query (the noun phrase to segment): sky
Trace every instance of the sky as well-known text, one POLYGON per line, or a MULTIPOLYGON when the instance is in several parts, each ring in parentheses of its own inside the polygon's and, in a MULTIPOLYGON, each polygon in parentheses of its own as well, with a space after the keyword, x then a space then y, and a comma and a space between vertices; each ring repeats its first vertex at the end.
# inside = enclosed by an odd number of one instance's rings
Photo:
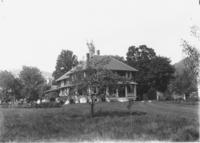
POLYGON ((53 72, 55 68, 57 58, 62 49, 71 50, 77 55, 79 60, 84 60, 88 51, 86 42, 93 40, 96 48, 100 50, 101 55, 118 55, 126 57, 128 47, 133 45, 138 46, 144 44, 155 50, 158 55, 165 56, 171 59, 172 63, 173 64, 179 61, 183 58, 181 43, 181 38, 192 42, 192 37, 190 31, 190 27, 194 25, 200 26, 200 6, 197 0, 1 0, 0 5, 0 70, 20 69, 24 65, 37 67, 43 71, 53 72))

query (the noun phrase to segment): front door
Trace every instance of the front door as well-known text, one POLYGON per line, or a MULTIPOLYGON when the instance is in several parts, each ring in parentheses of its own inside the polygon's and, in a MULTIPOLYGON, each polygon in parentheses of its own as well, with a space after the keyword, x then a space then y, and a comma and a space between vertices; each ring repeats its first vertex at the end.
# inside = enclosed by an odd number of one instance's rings
POLYGON ((118 88, 119 97, 125 97, 125 86, 124 85, 120 85, 119 90, 118 88))

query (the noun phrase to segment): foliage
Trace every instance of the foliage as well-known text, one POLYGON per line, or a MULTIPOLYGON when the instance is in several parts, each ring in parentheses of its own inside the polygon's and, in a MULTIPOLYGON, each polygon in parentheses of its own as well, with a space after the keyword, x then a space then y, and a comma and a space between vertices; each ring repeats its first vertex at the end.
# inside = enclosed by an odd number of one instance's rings
MULTIPOLYGON (((73 82, 75 83, 73 84, 77 85, 77 90, 85 89, 89 91, 88 92, 87 94, 91 97, 91 116, 93 116, 94 108, 94 102, 95 96, 101 96, 100 92, 105 91, 106 91, 106 87, 107 88, 113 89, 117 87, 119 81, 123 83, 123 82, 127 81, 127 79, 118 75, 119 74, 114 73, 110 70, 105 69, 104 66, 110 61, 110 57, 104 58, 100 60, 96 60, 92 58, 88 61, 87 66, 87 68, 83 71, 86 73, 86 77, 82 78, 82 80, 79 78, 73 82), (94 92, 95 91, 97 92, 94 92)), ((79 76, 78 74, 82 74, 82 72, 80 72, 75 74, 77 74, 77 76, 79 76)))
POLYGON ((39 69, 35 67, 30 67, 24 66, 19 76, 22 82, 23 87, 22 92, 23 97, 29 102, 35 101, 43 95, 43 89, 45 84, 45 80, 41 73, 39 69))
MULTIPOLYGON (((177 72, 174 80, 172 80, 170 85, 169 88, 170 91, 173 92, 180 94, 185 94, 187 98, 192 92, 196 92, 197 90, 197 85, 200 79, 199 77, 200 57, 200 53, 198 49, 187 42, 188 41, 183 40, 182 47, 183 45, 183 53, 185 54, 184 65, 183 63, 184 67, 182 74, 177 72)), ((199 30, 197 26, 193 26, 191 29, 191 34, 199 40, 200 36, 199 34, 199 30)))
POLYGON ((200 68, 199 70, 200 64, 200 52, 195 47, 190 45, 188 42, 184 41, 183 42, 183 53, 185 53, 186 57, 187 57, 185 61, 186 70, 187 70, 190 77, 192 81, 193 86, 195 86, 196 85, 197 87, 197 81, 198 83, 200 68))
POLYGON ((193 36, 199 40, 200 42, 200 27, 196 25, 193 25, 191 28, 191 32, 192 36, 193 36))
POLYGON ((58 78, 68 71, 74 66, 76 66, 78 63, 76 54, 75 56, 72 51, 68 50, 62 50, 60 54, 57 59, 56 67, 54 68, 56 68, 54 72, 53 71, 53 75, 54 79, 57 79, 58 78))
POLYGON ((127 63, 131 66, 135 68, 140 71, 137 73, 136 80, 137 84, 138 82, 137 91, 138 95, 140 95, 140 97, 138 98, 142 99, 143 94, 147 92, 149 88, 148 83, 149 82, 147 77, 148 75, 149 65, 152 58, 156 57, 156 54, 153 49, 149 48, 145 45, 142 45, 138 47, 133 46, 129 47, 127 54, 126 60, 127 58, 127 63))
POLYGON ((163 92, 166 90, 170 81, 173 77, 174 71, 175 71, 174 67, 169 63, 171 62, 168 58, 164 57, 158 56, 154 58, 151 61, 149 66, 150 66, 148 73, 149 80, 151 81, 151 87, 158 91, 163 92))
POLYGON ((114 56, 110 56, 124 63, 126 62, 124 58, 124 57, 117 55, 114 56))
POLYGON ((31 108, 53 108, 60 107, 63 105, 61 103, 53 102, 45 102, 43 103, 37 104, 33 104, 32 103, 31 108))
MULTIPOLYGON (((128 64, 139 70, 137 73, 136 80, 137 84, 138 82, 137 91, 138 95, 140 95, 139 99, 143 99, 143 94, 147 94, 149 91, 150 90, 156 90, 164 92, 167 88, 167 86, 174 72, 174 70, 171 64, 169 59, 165 57, 156 56, 156 55, 155 51, 151 48, 149 48, 145 45, 140 45, 139 47, 131 46, 128 50, 126 59, 128 64)), ((148 97, 151 98, 153 97, 148 97)))
POLYGON ((151 48, 149 48, 145 45, 141 45, 138 47, 133 46, 129 47, 127 54, 127 57, 126 57, 128 64, 133 65, 131 66, 136 66, 139 64, 136 62, 142 61, 146 62, 149 61, 155 57, 156 57, 156 55, 155 51, 151 48))
POLYGON ((44 98, 47 99, 49 99, 51 101, 55 101, 55 99, 59 97, 59 96, 58 92, 49 92, 51 93, 47 93, 44 98))
POLYGON ((5 71, 1 71, 0 74, 0 86, 2 89, 1 100, 4 102, 11 101, 12 99, 12 101, 16 99, 20 99, 21 95, 20 93, 21 91, 21 83, 19 79, 14 77, 11 72, 5 71))
POLYGON ((87 42, 87 46, 89 50, 89 54, 90 56, 91 57, 95 55, 95 47, 93 41, 89 42, 87 42))
POLYGON ((185 94, 188 95, 192 92, 197 90, 197 87, 195 86, 193 86, 192 82, 193 82, 187 70, 183 70, 183 72, 175 75, 175 77, 171 82, 169 86, 169 89, 171 93, 174 92, 181 95, 185 94))

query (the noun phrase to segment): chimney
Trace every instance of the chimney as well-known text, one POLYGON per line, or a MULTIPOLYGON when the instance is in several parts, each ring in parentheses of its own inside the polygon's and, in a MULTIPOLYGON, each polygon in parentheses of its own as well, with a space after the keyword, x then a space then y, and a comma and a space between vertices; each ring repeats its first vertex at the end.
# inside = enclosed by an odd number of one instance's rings
POLYGON ((97 54, 99 57, 100 53, 100 50, 97 50, 97 54))
POLYGON ((88 63, 90 58, 90 54, 88 52, 86 55, 86 62, 88 63))

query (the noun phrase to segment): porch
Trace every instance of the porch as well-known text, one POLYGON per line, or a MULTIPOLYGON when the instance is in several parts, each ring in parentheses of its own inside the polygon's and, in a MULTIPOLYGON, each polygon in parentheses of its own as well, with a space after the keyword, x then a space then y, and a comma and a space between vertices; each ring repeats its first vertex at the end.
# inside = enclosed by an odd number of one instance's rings
MULTIPOLYGON (((100 91, 97 89, 93 90, 85 89, 84 91, 82 90, 76 90, 75 87, 68 87, 60 89, 59 94, 59 96, 63 96, 67 97, 71 94, 69 93, 74 93, 72 97, 77 97, 73 99, 75 99, 79 100, 80 97, 80 99, 85 98, 85 102, 87 100, 88 102, 88 98, 89 98, 86 93, 95 94, 103 95, 105 97, 105 101, 109 102, 112 101, 125 102, 130 100, 136 100, 136 84, 135 82, 131 82, 131 83, 122 84, 120 83, 119 82, 118 87, 113 89, 113 88, 108 87, 102 91, 100 91), (69 92, 73 90, 74 92, 69 92)), ((101 96, 97 97, 100 101, 101 96)), ((77 103, 80 103, 78 100, 77 103)))

